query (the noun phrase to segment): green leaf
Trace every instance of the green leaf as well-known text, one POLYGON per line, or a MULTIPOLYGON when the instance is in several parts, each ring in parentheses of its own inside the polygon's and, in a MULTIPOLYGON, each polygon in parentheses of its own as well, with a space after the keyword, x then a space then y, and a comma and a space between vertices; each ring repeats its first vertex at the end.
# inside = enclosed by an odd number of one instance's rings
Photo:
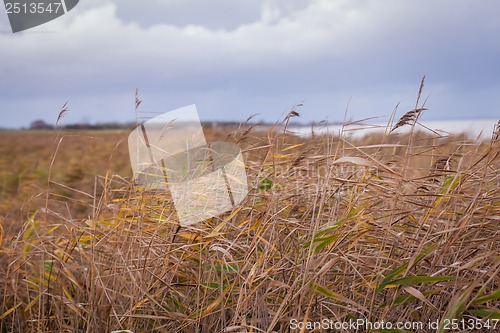
POLYGON ((476 309, 471 309, 466 311, 481 318, 494 319, 499 319, 500 321, 500 310, 496 309, 484 308, 480 308, 476 309))
MULTIPOLYGON (((394 305, 398 305, 416 300, 416 297, 413 296, 409 294, 404 294, 406 295, 401 295, 396 297, 393 302, 392 304, 394 305)), ((385 302, 379 306, 381 307, 379 308, 384 308, 388 306, 389 305, 385 302)))
POLYGON ((346 303, 356 307, 359 305, 350 299, 337 293, 333 292, 329 290, 325 287, 321 285, 314 282, 311 282, 308 286, 310 290, 318 294, 320 294, 336 301, 346 303))
POLYGON ((470 298, 471 293, 475 286, 475 282, 473 280, 461 294, 451 300, 450 306, 444 315, 438 328, 438 333, 445 333, 446 329, 445 328, 445 323, 454 318, 459 318, 462 314, 462 313, 470 298))
MULTIPOLYGON (((324 237, 323 236, 336 229, 343 225, 347 221, 356 215, 364 206, 359 206, 358 208, 352 209, 346 217, 339 220, 333 225, 317 232, 313 237, 313 242, 320 244, 316 247, 316 251, 319 251, 324 248, 336 239, 338 238, 338 235, 335 235, 324 237)), ((305 243, 304 248, 308 248, 311 244, 311 240, 305 243)))
POLYGON ((456 277, 448 276, 409 276, 403 278, 391 281, 386 284, 397 285, 407 285, 423 283, 434 282, 447 281, 456 279, 456 277))
MULTIPOLYGON (((378 286, 377 285, 376 293, 378 293, 385 288, 386 285, 391 284, 394 278, 398 276, 404 272, 408 267, 410 263, 403 263, 403 264, 399 266, 388 274, 378 286)), ((412 265, 413 266, 422 260, 431 250, 435 248, 436 244, 432 244, 416 257, 412 265)))
POLYGON ((500 290, 497 290, 491 294, 480 297, 473 301, 473 304, 481 304, 498 299, 500 298, 500 290))
MULTIPOLYGON (((417 298, 414 296, 410 294, 406 294, 398 296, 397 296, 391 304, 392 305, 400 305, 409 302, 415 301, 417 298)), ((434 289, 423 293, 424 296, 427 297, 430 295, 433 295, 441 292, 444 287, 442 288, 434 289)), ((380 308, 384 308, 388 306, 388 305, 385 301, 380 307, 380 308)))
POLYGON ((331 236, 322 238, 315 240, 316 241, 320 243, 316 246, 315 251, 318 252, 326 247, 338 239, 339 235, 336 234, 331 236))
POLYGON ((266 191, 271 189, 273 184, 273 182, 269 179, 266 178, 266 179, 261 180, 259 184, 259 188, 260 190, 264 190, 266 191))
POLYGON ((212 289, 217 289, 219 288, 219 284, 218 283, 210 282, 206 283, 204 282, 199 283, 204 287, 206 287, 212 289))
POLYGON ((315 283, 311 283, 309 287, 310 287, 311 290, 317 293, 325 296, 332 299, 337 299, 338 297, 336 294, 328 290, 324 287, 320 285, 315 283))
POLYGON ((376 293, 378 293, 383 289, 384 289, 386 285, 390 284, 391 281, 397 276, 398 276, 405 271, 408 266, 408 263, 404 263, 389 273, 388 274, 378 286, 377 285, 376 293))
POLYGON ((449 176, 446 180, 443 185, 443 190, 442 188, 441 194, 443 194, 456 187, 459 185, 461 179, 459 175, 455 175, 453 176, 449 176))
POLYGON ((239 271, 239 266, 236 264, 230 264, 226 265, 215 265, 210 267, 216 271, 223 271, 233 273, 235 273, 239 271))

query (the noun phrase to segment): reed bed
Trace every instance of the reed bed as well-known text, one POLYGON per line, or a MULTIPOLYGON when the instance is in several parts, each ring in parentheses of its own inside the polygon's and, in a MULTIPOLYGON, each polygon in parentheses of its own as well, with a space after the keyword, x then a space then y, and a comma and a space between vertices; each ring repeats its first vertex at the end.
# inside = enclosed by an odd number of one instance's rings
MULTIPOLYGON (((345 134, 297 137, 286 127, 297 111, 264 132, 244 125, 230 132, 213 130, 208 136, 235 141, 243 148, 250 190, 248 197, 233 210, 199 224, 180 228, 169 193, 148 191, 134 185, 127 168, 126 147, 123 143, 110 151, 98 176, 91 178, 84 172, 75 178, 77 163, 65 178, 55 171, 64 153, 65 132, 50 134, 53 148, 46 180, 27 198, 23 210, 23 223, 16 228, 14 218, 2 220, 0 332, 235 332, 300 332, 299 325, 328 319, 337 322, 362 320, 374 322, 428 322, 440 320, 441 325, 434 331, 445 332, 445 319, 494 321, 500 319, 500 142, 496 131, 490 141, 476 142, 464 136, 443 137, 419 125, 418 116, 424 109, 418 106, 378 134, 353 142, 345 134), (397 133, 403 126, 412 126, 409 134, 397 133)), ((416 328, 391 332, 426 332, 430 330, 416 328)), ((356 331, 386 331, 360 327, 356 331)), ((337 332, 355 332, 351 329, 341 329, 337 332)), ((318 327, 315 332, 329 331, 318 327)), ((346 131, 357 125, 346 125, 346 131)))

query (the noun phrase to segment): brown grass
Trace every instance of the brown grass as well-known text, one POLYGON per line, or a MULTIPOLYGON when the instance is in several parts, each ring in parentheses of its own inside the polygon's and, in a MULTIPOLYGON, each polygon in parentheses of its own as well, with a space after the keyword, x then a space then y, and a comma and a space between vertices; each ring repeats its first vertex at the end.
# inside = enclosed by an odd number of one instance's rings
MULTIPOLYGON (((460 136, 443 138, 420 130, 417 123, 410 135, 398 135, 396 130, 354 142, 341 137, 298 138, 286 132, 287 118, 267 133, 241 129, 229 136, 243 146, 251 191, 243 203, 232 211, 198 225, 178 229, 175 211, 168 193, 145 192, 131 184, 125 140, 127 133, 87 134, 50 134, 2 133, 1 204, 2 221, 0 332, 109 332, 115 330, 143 332, 290 332, 292 319, 309 323, 327 318, 338 322, 361 319, 377 322, 423 322, 448 319, 500 318, 500 232, 500 143, 496 141, 477 143, 460 136)), ((227 130, 208 133, 209 137, 228 138, 227 130)))

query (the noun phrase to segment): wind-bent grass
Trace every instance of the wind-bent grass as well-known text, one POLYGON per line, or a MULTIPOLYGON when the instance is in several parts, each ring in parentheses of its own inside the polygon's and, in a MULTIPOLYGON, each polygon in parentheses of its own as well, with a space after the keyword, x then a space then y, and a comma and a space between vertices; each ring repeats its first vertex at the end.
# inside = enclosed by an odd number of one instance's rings
MULTIPOLYGON (((337 322, 361 319, 373 322, 427 322, 441 319, 500 318, 500 234, 500 141, 470 142, 464 137, 441 137, 420 131, 416 118, 411 135, 398 135, 397 129, 356 142, 341 137, 298 138, 287 132, 288 116, 284 122, 265 132, 240 130, 231 136, 244 150, 250 189, 248 197, 235 210, 201 224, 179 229, 173 204, 167 192, 147 192, 132 185, 126 174, 115 176, 109 171, 95 181, 94 191, 82 184, 82 175, 58 180, 55 171, 46 203, 31 211, 21 229, 3 239, 1 280, 0 331, 47 332, 109 332, 115 330, 148 332, 289 332, 292 318, 300 322, 317 322, 327 318, 337 322), (87 216, 83 218, 60 205, 61 200, 87 216)), ((122 151, 115 154, 119 164, 128 163, 122 151)), ((212 136, 224 136, 223 132, 213 132, 212 136)), ((416 328, 407 331, 429 331, 416 328)))

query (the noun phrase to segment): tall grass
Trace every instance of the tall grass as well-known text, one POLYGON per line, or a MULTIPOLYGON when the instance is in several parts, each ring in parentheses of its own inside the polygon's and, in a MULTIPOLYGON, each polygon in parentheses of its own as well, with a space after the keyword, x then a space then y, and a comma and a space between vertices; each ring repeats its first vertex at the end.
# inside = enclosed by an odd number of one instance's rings
MULTIPOLYGON (((250 192, 244 202, 232 211, 197 225, 179 228, 174 207, 168 193, 146 191, 133 185, 128 174, 113 175, 111 169, 83 187, 82 175, 53 181, 49 185, 46 203, 32 206, 20 230, 4 235, 1 257, 0 332, 106 332, 125 330, 138 332, 289 332, 292 319, 304 323, 330 319, 339 322, 360 319, 390 322, 432 321, 439 319, 500 318, 500 234, 500 143, 496 135, 488 142, 470 142, 465 136, 441 137, 418 126, 418 104, 412 114, 380 134, 352 142, 343 135, 297 138, 286 128, 291 115, 268 131, 239 129, 228 137, 241 145, 245 154, 250 192), (400 126, 414 126, 410 134, 397 134, 400 126), (74 214, 69 207, 79 206, 82 214, 74 214)), ((114 152, 113 158, 127 159, 122 152, 114 152)), ((214 131, 210 136, 221 137, 227 133, 214 131)))

